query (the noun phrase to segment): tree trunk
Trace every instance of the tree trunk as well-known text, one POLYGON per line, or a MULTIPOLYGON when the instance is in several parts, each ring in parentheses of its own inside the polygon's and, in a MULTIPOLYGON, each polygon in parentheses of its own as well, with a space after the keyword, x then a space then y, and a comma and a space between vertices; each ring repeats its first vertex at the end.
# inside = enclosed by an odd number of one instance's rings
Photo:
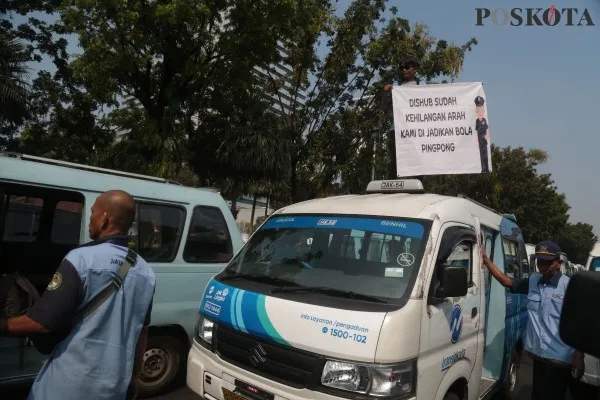
POLYGON ((298 202, 297 201, 297 166, 298 162, 296 160, 292 160, 291 165, 291 176, 290 185, 291 199, 292 203, 298 202))
POLYGON ((251 229, 252 233, 254 231, 255 213, 256 206, 257 200, 258 195, 255 193, 253 197, 253 201, 251 215, 251 229))

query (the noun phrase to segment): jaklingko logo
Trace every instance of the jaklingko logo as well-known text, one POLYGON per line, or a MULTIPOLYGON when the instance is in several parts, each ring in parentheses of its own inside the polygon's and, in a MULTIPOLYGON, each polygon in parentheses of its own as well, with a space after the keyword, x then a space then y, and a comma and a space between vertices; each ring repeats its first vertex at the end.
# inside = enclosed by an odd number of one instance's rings
POLYGON ((595 26, 590 13, 588 9, 568 8, 559 9, 553 5, 546 9, 538 8, 514 8, 512 9, 498 8, 491 10, 487 8, 476 8, 477 18, 475 26, 483 26, 488 17, 495 26, 556 26, 560 24, 566 26, 595 26))

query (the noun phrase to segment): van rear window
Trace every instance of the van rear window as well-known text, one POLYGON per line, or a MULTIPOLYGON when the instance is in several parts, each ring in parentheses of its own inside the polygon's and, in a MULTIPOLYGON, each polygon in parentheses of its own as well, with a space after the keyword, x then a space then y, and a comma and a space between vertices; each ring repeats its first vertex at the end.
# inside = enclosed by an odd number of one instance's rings
POLYGON ((184 251, 183 257, 186 262, 191 263, 224 263, 230 261, 233 256, 233 249, 227 224, 221 211, 219 208, 206 206, 197 206, 194 210, 184 251))

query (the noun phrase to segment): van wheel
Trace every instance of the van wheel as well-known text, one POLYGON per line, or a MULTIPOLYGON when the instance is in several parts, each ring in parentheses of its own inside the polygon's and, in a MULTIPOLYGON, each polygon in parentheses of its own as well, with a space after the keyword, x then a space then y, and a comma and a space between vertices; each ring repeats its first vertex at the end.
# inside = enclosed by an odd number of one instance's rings
POLYGON ((512 399, 516 398, 516 391, 518 383, 518 379, 520 364, 520 354, 515 350, 512 354, 509 364, 507 368, 507 373, 505 379, 503 383, 504 391, 504 395, 506 399, 512 399))
POLYGON ((149 336, 147 345, 143 360, 139 381, 139 393, 140 397, 148 397, 155 396, 168 390, 174 381, 178 374, 182 359, 182 354, 183 348, 177 338, 170 336, 149 336))
POLYGON ((446 393, 443 399, 444 400, 460 400, 459 396, 456 394, 452 392, 447 392, 449 393, 446 393))

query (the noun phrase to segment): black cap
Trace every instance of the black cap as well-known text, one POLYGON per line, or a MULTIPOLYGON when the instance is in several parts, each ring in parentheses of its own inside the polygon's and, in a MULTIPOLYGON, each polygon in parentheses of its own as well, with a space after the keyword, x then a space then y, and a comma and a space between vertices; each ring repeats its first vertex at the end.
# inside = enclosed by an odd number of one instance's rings
POLYGON ((412 56, 406 56, 401 58, 399 64, 400 68, 402 68, 406 66, 413 66, 414 68, 418 68, 419 66, 419 61, 416 57, 412 56))
POLYGON ((474 101, 476 106, 479 107, 483 106, 485 102, 484 98, 480 96, 477 96, 474 101))
POLYGON ((549 241, 544 241, 539 243, 535 247, 535 253, 533 258, 536 259, 548 260, 549 261, 559 258, 559 254, 561 251, 560 247, 556 243, 549 241))

